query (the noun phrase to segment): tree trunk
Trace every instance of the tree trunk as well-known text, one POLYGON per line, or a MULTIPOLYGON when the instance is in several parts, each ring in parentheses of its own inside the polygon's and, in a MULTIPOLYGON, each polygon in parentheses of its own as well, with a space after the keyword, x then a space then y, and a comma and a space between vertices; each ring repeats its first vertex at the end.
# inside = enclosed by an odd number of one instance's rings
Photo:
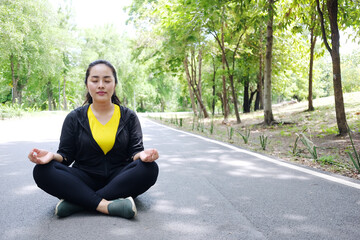
POLYGON ((212 116, 216 115, 215 114, 215 106, 216 90, 216 71, 215 60, 213 57, 213 71, 212 88, 212 116))
MULTIPOLYGON (((224 116, 224 120, 227 120, 229 115, 228 104, 227 93, 226 82, 226 78, 225 74, 226 70, 225 61, 225 53, 226 52, 222 51, 222 62, 223 74, 222 78, 223 92, 222 97, 223 95, 223 104, 224 116)), ((224 46, 224 23, 222 20, 221 31, 221 45, 224 46)))
POLYGON ((274 0, 268 0, 268 5, 269 3, 268 9, 269 19, 267 25, 267 37, 266 52, 265 67, 264 90, 264 123, 267 125, 271 125, 274 120, 273 114, 272 111, 272 106, 271 85, 272 63, 272 58, 273 36, 273 22, 274 10, 273 8, 274 0))
POLYGON ((248 113, 250 112, 249 95, 249 82, 247 78, 244 82, 244 88, 243 105, 243 113, 248 113))
POLYGON ((185 56, 184 61, 184 65, 186 76, 187 81, 188 85, 189 93, 191 101, 192 108, 195 115, 198 115, 197 109, 196 105, 193 91, 191 85, 191 81, 190 77, 191 78, 188 67, 187 60, 187 56, 185 56))
POLYGON ((317 9, 320 17, 322 34, 325 46, 330 53, 332 59, 333 75, 333 83, 335 103, 335 107, 337 124, 340 135, 347 135, 348 131, 345 110, 343 96, 341 74, 340 55, 339 50, 340 42, 340 38, 337 20, 338 8, 338 0, 327 0, 327 9, 329 14, 329 18, 331 31, 331 37, 332 49, 328 44, 325 30, 325 26, 323 14, 321 10, 319 0, 316 0, 317 5, 317 9))
POLYGON ((164 112, 165 110, 166 103, 165 102, 162 98, 160 101, 161 107, 161 112, 164 112))
POLYGON ((64 76, 63 79, 63 98, 64 110, 68 110, 68 108, 66 96, 66 76, 64 76))
POLYGON ((342 84, 341 73, 340 54, 339 50, 340 44, 340 38, 337 20, 338 8, 338 0, 327 0, 327 8, 329 13, 329 17, 331 29, 331 33, 332 51, 331 53, 333 69, 333 82, 335 102, 335 106, 337 123, 340 135, 346 135, 348 132, 346 117, 343 96, 342 84))
POLYGON ((314 111, 313 102, 313 97, 312 90, 313 84, 312 86, 313 80, 313 67, 314 55, 314 51, 316 40, 316 36, 314 36, 314 27, 312 27, 311 30, 311 34, 310 41, 311 45, 310 50, 310 59, 309 74, 308 93, 308 111, 314 111))
POLYGON ((238 103, 237 96, 234 84, 233 76, 234 77, 232 74, 229 76, 232 95, 232 96, 234 104, 236 119, 237 119, 237 123, 241 123, 241 121, 238 108, 238 103))
POLYGON ((186 55, 184 61, 184 66, 188 82, 196 97, 199 104, 200 108, 203 112, 205 118, 208 118, 209 116, 204 105, 201 97, 198 90, 195 88, 194 84, 194 80, 191 78, 189 69, 188 65, 188 61, 186 55))
POLYGON ((198 115, 197 109, 196 105, 193 91, 191 87, 191 85, 189 81, 189 79, 188 81, 187 79, 189 92, 191 103, 192 108, 195 115, 198 115))
POLYGON ((258 80, 257 87, 256 92, 255 90, 256 95, 254 107, 254 111, 256 111, 262 109, 263 109, 263 78, 261 76, 257 76, 261 78, 258 80))
POLYGON ((51 83, 49 82, 48 81, 47 88, 48 104, 48 110, 51 111, 52 111, 52 102, 53 94, 51 88, 51 83))
POLYGON ((251 91, 249 101, 249 112, 251 110, 251 106, 254 96, 257 92, 257 90, 253 91, 251 91))
POLYGON ((223 97, 221 93, 219 93, 221 92, 217 93, 217 95, 221 102, 221 107, 222 115, 224 115, 224 110, 223 97))
POLYGON ((264 87, 263 80, 264 82, 263 75, 263 53, 262 49, 263 49, 262 45, 263 39, 262 28, 260 28, 259 48, 259 64, 258 81, 257 86, 255 103, 254 107, 254 111, 261 109, 263 109, 264 102, 263 99, 264 98, 263 93, 263 85, 264 87))
POLYGON ((16 103, 20 104, 19 99, 18 89, 19 77, 19 71, 20 65, 18 61, 17 64, 16 70, 15 68, 15 61, 14 56, 12 53, 10 56, 11 71, 12 81, 12 102, 13 104, 16 103))
MULTIPOLYGON (((254 111, 256 111, 260 109, 263 109, 263 81, 262 72, 259 72, 258 76, 258 80, 256 92, 256 97, 254 107, 254 111)), ((262 67, 260 67, 260 71, 262 71, 262 67)))
POLYGON ((198 76, 197 89, 201 98, 202 98, 202 50, 200 49, 198 53, 198 76))
POLYGON ((205 118, 208 118, 209 116, 209 115, 203 102, 202 97, 202 63, 202 51, 200 48, 198 55, 198 81, 196 85, 196 88, 198 92, 199 97, 201 100, 201 104, 199 99, 200 106, 205 118))

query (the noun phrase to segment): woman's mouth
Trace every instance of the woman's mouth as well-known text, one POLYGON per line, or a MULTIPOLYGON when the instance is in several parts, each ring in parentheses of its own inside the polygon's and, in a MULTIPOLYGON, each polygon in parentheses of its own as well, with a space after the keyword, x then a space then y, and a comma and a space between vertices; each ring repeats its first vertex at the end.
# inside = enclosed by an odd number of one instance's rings
POLYGON ((99 94, 98 95, 102 96, 106 94, 106 92, 100 91, 95 93, 99 94))

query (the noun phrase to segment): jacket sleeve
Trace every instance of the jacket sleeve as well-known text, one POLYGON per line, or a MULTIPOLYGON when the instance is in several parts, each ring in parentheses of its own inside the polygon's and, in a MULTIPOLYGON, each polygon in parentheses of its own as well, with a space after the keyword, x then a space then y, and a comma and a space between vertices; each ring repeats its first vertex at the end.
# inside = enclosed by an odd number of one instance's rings
POLYGON ((68 166, 73 162, 75 157, 76 151, 76 125, 77 123, 76 114, 73 110, 73 112, 69 113, 65 119, 63 125, 61 134, 60 139, 59 147, 57 153, 61 155, 63 157, 63 161, 62 163, 68 166))
POLYGON ((140 122, 137 116, 133 111, 132 113, 129 125, 129 151, 131 159, 139 152, 143 151, 144 150, 143 143, 143 138, 141 126, 140 122))

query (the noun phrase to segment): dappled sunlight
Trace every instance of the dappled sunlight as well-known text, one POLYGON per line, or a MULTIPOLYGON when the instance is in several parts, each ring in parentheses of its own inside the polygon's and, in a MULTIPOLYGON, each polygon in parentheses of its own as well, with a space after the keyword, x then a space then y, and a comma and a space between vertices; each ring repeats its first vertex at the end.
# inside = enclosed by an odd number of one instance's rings
POLYGON ((170 164, 182 164, 184 162, 184 158, 178 157, 172 157, 167 160, 170 162, 172 163, 170 164))
POLYGON ((35 239, 35 236, 33 236, 28 234, 32 232, 32 228, 28 226, 17 226, 19 227, 8 229, 6 229, 4 233, 1 237, 1 239, 35 239))
POLYGON ((244 167, 242 168, 234 169, 227 171, 228 174, 232 176, 240 176, 256 178, 270 178, 282 180, 288 180, 292 179, 303 180, 311 180, 307 177, 301 176, 282 173, 279 173, 279 171, 274 169, 273 170, 269 169, 263 170, 265 169, 259 169, 255 167, 244 167))
POLYGON ((131 228, 126 228, 120 227, 122 228, 112 228, 110 231, 111 234, 118 236, 129 236, 136 235, 135 229, 131 228))
POLYGON ((194 225, 193 223, 189 222, 186 223, 178 221, 171 221, 173 222, 166 223, 163 228, 165 228, 165 230, 169 230, 177 232, 180 234, 182 233, 185 234, 199 234, 209 232, 210 229, 209 228, 204 226, 194 225))
POLYGON ((207 202, 211 199, 207 196, 203 195, 200 195, 196 197, 197 200, 201 202, 207 202))
POLYGON ((225 153, 225 151, 224 150, 216 149, 209 149, 211 150, 207 150, 204 152, 212 154, 221 153, 225 153))
POLYGON ((146 193, 153 197, 161 197, 165 196, 165 192, 157 191, 153 192, 155 191, 151 191, 148 193, 146 193))
MULTIPOLYGON (((52 215, 57 199, 41 191, 31 179, 32 164, 26 158, 27 149, 15 156, 12 152, 8 157, 6 148, 18 149, 18 145, 30 149, 34 142, 8 142, 0 145, 2 152, 0 156, 0 164, 12 166, 12 168, 3 167, 3 190, 8 191, 10 198, 4 198, 10 210, 3 216, 11 216, 11 207, 21 209, 16 213, 20 216, 25 208, 30 214, 21 218, 55 230, 59 233, 68 226, 76 226, 85 222, 82 230, 91 233, 93 226, 101 226, 104 231, 90 236, 94 238, 135 239, 237 239, 330 239, 340 231, 349 232, 358 222, 358 213, 355 209, 360 208, 360 201, 357 194, 347 194, 351 189, 345 189, 339 184, 332 185, 310 173, 298 170, 298 165, 286 163, 263 155, 232 147, 226 144, 197 139, 184 133, 174 135, 166 129, 146 123, 144 144, 156 147, 160 153, 160 158, 157 162, 160 170, 157 183, 144 193, 134 199, 139 215, 131 221, 94 213, 77 214, 61 221, 52 215), (33 201, 38 201, 36 207, 28 208, 33 201), (8 183, 12 185, 6 189, 8 183), (16 180, 22 178, 23 182, 16 180), (345 205, 350 204, 351 208, 345 205)), ((47 149, 56 149, 57 144, 53 141, 40 144, 47 149)), ((23 238, 20 232, 14 232, 7 231, 6 237, 23 238)), ((30 229, 20 229, 37 234, 46 230, 38 230, 37 226, 30 229)), ((30 239, 45 235, 26 235, 30 239)), ((18 216, 11 219, 15 223, 18 216)))
POLYGON ((24 175, 24 172, 16 171, 12 172, 6 173, 3 175, 10 176, 15 176, 24 175))
POLYGON ((285 214, 284 217, 286 219, 296 221, 306 221, 308 218, 304 216, 292 214, 285 214))
POLYGON ((194 215, 198 214, 198 211, 193 208, 187 207, 180 207, 175 204, 174 203, 174 202, 166 200, 158 200, 154 206, 153 207, 154 210, 159 212, 166 213, 176 214, 183 215, 194 215))
POLYGON ((40 190, 37 185, 33 184, 31 185, 24 186, 14 190, 14 193, 20 195, 25 195, 34 194, 32 193, 40 192, 40 190))
POLYGON ((325 236, 329 234, 329 229, 323 228, 322 228, 318 226, 315 229, 313 225, 306 224, 302 224, 304 225, 299 225, 291 227, 292 228, 284 226, 280 227, 274 229, 275 231, 284 235, 288 235, 290 236, 294 234, 295 230, 305 233, 309 234, 309 233, 325 235, 325 236))
POLYGON ((275 177, 278 179, 285 180, 295 179, 302 180, 311 180, 308 177, 300 176, 293 174, 294 175, 286 174, 279 174, 275 177))
POLYGON ((259 159, 256 158, 243 153, 222 150, 214 148, 203 152, 201 148, 196 148, 190 153, 176 154, 170 155, 171 154, 162 155, 161 169, 167 171, 172 171, 172 168, 176 170, 176 166, 182 166, 181 172, 190 171, 195 171, 194 174, 200 174, 207 176, 214 174, 214 171, 218 172, 220 168, 223 173, 233 177, 271 178, 282 180, 288 180, 292 179, 303 180, 309 180, 308 177, 295 174, 284 173, 278 165, 270 164, 266 162, 259 168, 259 159))
POLYGON ((232 167, 240 167, 251 168, 259 170, 262 170, 255 166, 255 164, 250 162, 251 161, 242 161, 240 160, 236 161, 232 161, 220 160, 220 164, 221 163, 225 165, 228 165, 232 167))
MULTIPOLYGON (((211 163, 216 163, 219 161, 213 158, 207 158, 199 157, 197 158, 192 158, 191 160, 192 162, 196 162, 211 163)), ((188 159, 187 161, 189 161, 188 159)))

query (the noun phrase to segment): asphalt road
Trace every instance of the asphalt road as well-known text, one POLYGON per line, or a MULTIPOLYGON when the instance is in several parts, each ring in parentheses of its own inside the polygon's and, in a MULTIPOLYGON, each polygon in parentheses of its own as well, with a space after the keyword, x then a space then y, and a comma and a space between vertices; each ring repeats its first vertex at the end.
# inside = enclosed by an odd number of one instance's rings
POLYGON ((32 178, 33 164, 27 160, 27 155, 32 146, 56 151, 64 114, 51 114, 46 117, 0 121, 0 239, 12 240, 31 239, 151 239, 182 239, 186 240, 199 239, 314 239, 360 239, 360 182, 353 180, 316 171, 250 152, 221 143, 162 126, 145 119, 141 119, 144 135, 145 148, 156 147, 160 153, 159 165, 160 171, 158 182, 147 192, 137 198, 138 216, 132 220, 111 217, 92 212, 79 213, 63 219, 58 219, 54 214, 54 208, 58 200, 38 189, 32 178))

